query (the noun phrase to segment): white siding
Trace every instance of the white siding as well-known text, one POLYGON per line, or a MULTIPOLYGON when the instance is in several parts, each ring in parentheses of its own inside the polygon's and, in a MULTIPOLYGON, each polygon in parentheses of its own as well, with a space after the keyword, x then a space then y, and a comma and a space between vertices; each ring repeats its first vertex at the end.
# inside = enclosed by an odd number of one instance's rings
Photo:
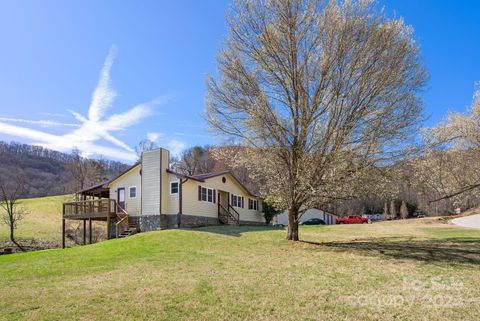
POLYGON ((261 200, 258 200, 259 208, 257 211, 248 209, 248 198, 256 199, 256 198, 249 196, 245 190, 239 185, 232 175, 226 174, 207 179, 206 179, 204 183, 189 179, 183 186, 183 214, 210 217, 218 217, 218 198, 216 195, 216 202, 212 203, 198 200, 198 186, 202 186, 208 188, 215 189, 217 194, 219 191, 223 191, 240 196, 244 196, 244 208, 234 208, 239 213, 241 221, 261 222, 265 222, 261 207, 261 200), (226 177, 226 183, 222 182, 222 177, 226 177))
POLYGON ((141 166, 138 166, 133 169, 110 184, 110 195, 109 197, 118 201, 117 198, 117 194, 118 188, 125 188, 125 209, 128 214, 136 216, 141 214, 141 179, 140 170, 141 166), (129 188, 133 186, 137 187, 137 193, 136 198, 130 198, 129 188))
POLYGON ((161 168, 161 154, 160 149, 150 151, 144 152, 142 156, 142 182, 141 186, 142 194, 142 215, 160 215, 160 190, 161 168))
POLYGON ((165 149, 161 149, 161 162, 162 166, 161 170, 162 176, 162 180, 161 191, 162 195, 161 214, 178 214, 178 205, 175 209, 176 204, 178 204, 178 200, 175 202, 170 196, 170 192, 169 190, 170 186, 170 182, 172 174, 166 172, 166 170, 169 166, 169 159, 170 155, 169 151, 165 149))
POLYGON ((163 178, 164 178, 163 189, 163 196, 162 214, 173 215, 178 214, 179 208, 179 193, 171 195, 170 192, 170 182, 181 182, 174 174, 168 173, 164 171, 163 178))

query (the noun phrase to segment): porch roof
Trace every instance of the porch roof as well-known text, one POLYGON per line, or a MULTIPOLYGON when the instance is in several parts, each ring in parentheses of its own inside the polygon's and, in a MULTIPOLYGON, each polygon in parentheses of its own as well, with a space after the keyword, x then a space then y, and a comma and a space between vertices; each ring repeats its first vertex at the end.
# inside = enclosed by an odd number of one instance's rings
POLYGON ((108 185, 109 181, 105 181, 105 182, 83 189, 77 192, 77 194, 85 195, 88 196, 92 196, 109 197, 109 190, 108 185))

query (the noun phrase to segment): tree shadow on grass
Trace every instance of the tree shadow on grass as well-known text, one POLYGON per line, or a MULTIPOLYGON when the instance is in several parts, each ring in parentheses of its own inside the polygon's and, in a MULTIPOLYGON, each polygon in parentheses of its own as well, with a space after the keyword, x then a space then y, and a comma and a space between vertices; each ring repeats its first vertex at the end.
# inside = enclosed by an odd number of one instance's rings
POLYGON ((458 237, 454 238, 426 240, 422 240, 399 238, 383 238, 361 239, 345 242, 327 242, 323 243, 306 241, 302 242, 337 252, 342 252, 357 253, 368 256, 382 256, 397 259, 406 259, 420 261, 433 264, 440 263, 448 263, 452 265, 461 264, 469 264, 480 265, 480 242, 478 238, 458 237))
POLYGON ((242 234, 250 232, 256 232, 269 231, 282 230, 286 229, 284 227, 264 226, 234 226, 221 225, 217 226, 202 227, 194 228, 187 229, 190 230, 219 234, 236 237, 240 237, 242 234))

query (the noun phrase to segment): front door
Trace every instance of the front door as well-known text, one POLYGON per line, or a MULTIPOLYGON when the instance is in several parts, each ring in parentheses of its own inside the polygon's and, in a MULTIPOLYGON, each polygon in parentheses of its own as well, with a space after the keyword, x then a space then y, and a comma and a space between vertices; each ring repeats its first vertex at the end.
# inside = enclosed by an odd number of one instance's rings
POLYGON ((219 191, 219 200, 218 198, 219 204, 221 204, 222 205, 224 209, 229 210, 229 193, 224 191, 219 191))
POLYGON ((125 210, 125 188, 119 188, 117 191, 117 203, 119 207, 125 210))
POLYGON ((229 211, 228 205, 229 193, 223 191, 219 191, 217 196, 218 206, 218 214, 220 222, 224 224, 228 224, 228 209, 229 211))

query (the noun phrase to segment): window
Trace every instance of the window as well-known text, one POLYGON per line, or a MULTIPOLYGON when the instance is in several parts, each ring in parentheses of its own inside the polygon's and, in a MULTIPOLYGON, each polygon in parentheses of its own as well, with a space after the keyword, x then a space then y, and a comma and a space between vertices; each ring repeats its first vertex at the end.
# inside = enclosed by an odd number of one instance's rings
POLYGON ((137 189, 136 186, 133 186, 129 188, 129 198, 136 198, 137 193, 137 189))
POLYGON ((216 198, 215 195, 216 191, 213 189, 208 188, 200 186, 199 187, 199 201, 203 201, 207 202, 214 203, 216 202, 216 198))
POLYGON ((248 209, 250 210, 254 210, 257 211, 258 209, 258 200, 250 199, 249 200, 249 205, 248 209))
POLYGON ((171 182, 170 185, 171 185, 170 188, 170 194, 178 194, 179 190, 179 182, 177 181, 173 182, 171 182))
POLYGON ((244 206, 243 202, 244 198, 240 196, 232 194, 231 197, 231 203, 233 207, 243 208, 244 206))

